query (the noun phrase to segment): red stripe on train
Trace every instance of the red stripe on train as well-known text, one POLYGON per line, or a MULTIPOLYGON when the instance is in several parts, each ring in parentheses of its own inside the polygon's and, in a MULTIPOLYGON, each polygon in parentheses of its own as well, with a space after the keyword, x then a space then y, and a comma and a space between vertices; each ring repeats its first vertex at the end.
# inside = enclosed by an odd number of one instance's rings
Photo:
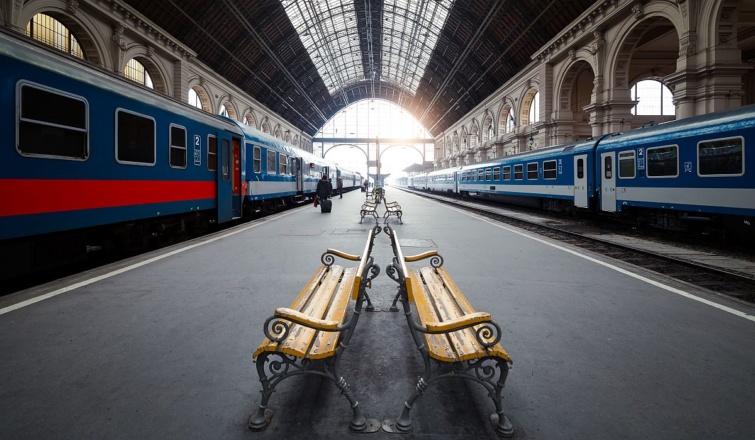
POLYGON ((9 179, 0 179, 0 216, 7 216, 126 206, 205 199, 215 199, 217 190, 217 182, 189 181, 77 180, 9 179))

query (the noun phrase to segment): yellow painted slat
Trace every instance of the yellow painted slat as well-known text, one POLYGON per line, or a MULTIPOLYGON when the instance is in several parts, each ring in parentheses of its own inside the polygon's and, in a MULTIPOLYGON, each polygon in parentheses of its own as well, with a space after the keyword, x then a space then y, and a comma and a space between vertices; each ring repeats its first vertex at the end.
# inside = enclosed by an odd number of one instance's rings
MULTIPOLYGON (((352 287, 356 279, 356 268, 345 269, 340 283, 330 306, 325 317, 326 320, 338 321, 339 325, 343 324, 348 306, 352 287)), ((313 359, 325 358, 331 356, 337 348, 340 332, 333 332, 319 331, 309 351, 308 358, 313 359)))
MULTIPOLYGON (((422 277, 431 295, 434 307, 437 311, 439 321, 443 322, 458 318, 462 314, 453 299, 446 290, 443 282, 436 271, 431 267, 425 267, 421 269, 422 277)), ((458 331, 447 333, 445 335, 459 360, 465 360, 474 358, 474 353, 481 351, 482 349, 476 341, 470 330, 466 329, 458 331), (469 357, 471 353, 473 357, 469 357)))
MULTIPOLYGON (((321 264, 291 304, 290 308, 299 311, 305 306, 312 296, 313 292, 317 289, 321 282, 323 277, 328 271, 328 267, 321 264)), ((277 343, 265 338, 253 355, 256 358, 261 353, 267 351, 275 351, 278 347, 278 343, 277 343)))
MULTIPOLYGON (((292 304, 290 308, 320 319, 325 316, 330 299, 335 292, 344 269, 340 266, 334 265, 329 268, 322 266, 310 280, 292 304)), ((287 339, 279 344, 266 339, 254 353, 254 357, 265 351, 278 351, 300 357, 305 356, 317 331, 300 325, 292 325, 287 339)))
MULTIPOLYGON (((411 279, 412 284, 414 291, 414 301, 420 323, 423 327, 427 321, 441 321, 435 310, 426 285, 423 281, 419 270, 413 269, 409 269, 407 278, 411 279)), ((454 362, 458 359, 453 348, 444 334, 424 334, 426 342, 431 357, 448 362, 454 362)))

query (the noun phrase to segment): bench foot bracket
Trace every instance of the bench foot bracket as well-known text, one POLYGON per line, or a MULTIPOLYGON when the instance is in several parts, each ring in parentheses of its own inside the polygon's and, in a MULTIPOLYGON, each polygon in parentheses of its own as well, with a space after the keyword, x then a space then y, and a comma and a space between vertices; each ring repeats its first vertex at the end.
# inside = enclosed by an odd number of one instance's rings
POLYGON ((407 427, 399 427, 396 419, 387 419, 382 422, 382 427, 383 431, 390 433, 401 434, 411 434, 414 430, 411 424, 407 427))
POLYGON ((257 412, 254 416, 250 418, 248 425, 248 429, 256 432, 264 430, 270 423, 274 413, 272 410, 260 407, 257 412))
POLYGON ((381 428, 381 422, 375 419, 364 419, 365 423, 363 425, 356 427, 361 429, 355 429, 350 423, 349 428, 350 432, 358 434, 366 434, 378 432, 381 428))
POLYGON ((514 436, 514 426, 512 422, 504 415, 503 416, 502 424, 499 415, 494 413, 490 417, 491 422, 495 430, 501 437, 508 438, 514 436))

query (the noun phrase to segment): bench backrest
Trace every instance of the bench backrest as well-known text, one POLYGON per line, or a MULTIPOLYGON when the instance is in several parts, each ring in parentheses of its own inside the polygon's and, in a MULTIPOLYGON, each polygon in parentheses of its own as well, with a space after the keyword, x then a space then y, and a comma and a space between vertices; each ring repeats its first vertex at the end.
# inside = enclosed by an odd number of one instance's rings
POLYGON ((357 274, 352 288, 352 300, 357 300, 359 297, 362 285, 362 281, 367 275, 366 270, 368 270, 368 263, 371 258, 371 253, 376 234, 381 232, 380 226, 376 226, 371 229, 368 235, 368 239, 363 252, 360 258, 360 262, 356 274, 357 274))

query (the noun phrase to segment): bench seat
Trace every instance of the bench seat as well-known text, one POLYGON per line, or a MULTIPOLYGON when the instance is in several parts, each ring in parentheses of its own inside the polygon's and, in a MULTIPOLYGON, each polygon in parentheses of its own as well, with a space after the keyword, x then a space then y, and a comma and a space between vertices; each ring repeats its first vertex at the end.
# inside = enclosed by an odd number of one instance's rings
POLYGON ((360 224, 366 215, 371 215, 375 218, 376 224, 379 218, 376 210, 378 202, 374 201, 366 201, 362 206, 360 210, 360 224))
POLYGON ((386 210, 383 217, 384 219, 384 224, 387 223, 389 217, 392 215, 396 216, 401 224, 403 223, 402 218, 402 209, 400 205, 396 202, 387 202, 385 198, 383 200, 386 210))
POLYGON ((354 332, 365 301, 368 310, 373 307, 366 291, 372 280, 381 270, 371 255, 375 236, 381 232, 381 227, 376 225, 369 232, 364 250, 361 255, 355 255, 328 248, 321 258, 322 263, 301 290, 289 307, 278 307, 265 322, 263 328, 265 338, 253 354, 262 388, 262 398, 258 410, 250 419, 248 426, 250 430, 261 431, 268 426, 272 417, 272 411, 267 408, 268 402, 278 384, 286 378, 301 374, 313 374, 333 380, 340 392, 348 399, 353 415, 348 428, 354 432, 374 432, 380 429, 380 423, 376 420, 369 420, 364 417, 358 402, 353 396, 347 381, 339 375, 339 362, 354 332), (334 264, 336 257, 359 263, 356 267, 346 267, 334 264), (350 305, 353 301, 353 311, 349 315, 350 305))
POLYGON ((394 259, 385 272, 400 285, 390 311, 397 311, 396 302, 401 301, 411 335, 424 361, 425 369, 409 398, 403 403, 401 415, 395 420, 384 422, 384 429, 404 433, 413 431, 410 412, 415 402, 430 384, 444 378, 461 378, 477 382, 485 387, 497 410, 490 416, 495 430, 502 437, 511 437, 514 433, 514 426, 504 414, 502 393, 512 360, 501 344, 501 329, 489 313, 476 311, 443 266, 443 257, 435 250, 412 256, 404 256, 397 234, 387 225, 383 229, 390 236, 394 259), (427 260, 431 263, 428 267, 410 268, 406 264, 427 260))

